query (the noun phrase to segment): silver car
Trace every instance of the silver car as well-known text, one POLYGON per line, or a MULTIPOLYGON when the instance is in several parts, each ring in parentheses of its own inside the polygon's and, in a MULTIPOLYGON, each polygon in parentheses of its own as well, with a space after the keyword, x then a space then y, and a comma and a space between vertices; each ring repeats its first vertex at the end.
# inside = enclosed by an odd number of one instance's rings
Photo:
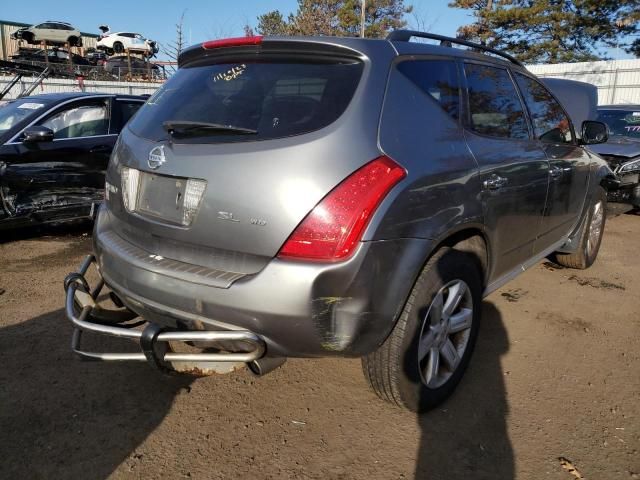
POLYGON ((602 123, 585 121, 578 132, 558 100, 517 61, 503 53, 463 41, 419 32, 397 31, 384 40, 344 38, 249 37, 211 41, 188 49, 180 56, 178 72, 149 99, 123 131, 112 154, 106 178, 106 201, 98 213, 94 233, 95 254, 65 280, 68 315, 76 327, 72 348, 83 357, 108 361, 145 360, 158 368, 200 373, 230 371, 247 363, 256 374, 267 373, 289 357, 360 356, 370 385, 380 397, 415 411, 430 409, 453 391, 468 363, 478 331, 482 298, 552 253, 564 265, 585 269, 595 261, 605 224, 605 190, 614 177, 606 163, 583 147, 606 140, 606 127, 602 123), (95 352, 82 348, 83 331, 132 339, 139 347, 132 353, 95 352), (86 271, 95 261, 101 278, 95 289, 88 285, 86 271), (104 283, 118 309, 96 301, 104 283), (442 43, 438 45, 409 42, 415 36, 442 43))
POLYGON ((65 22, 53 21, 48 21, 43 23, 34 25, 30 27, 21 28, 12 34, 13 38, 23 40, 30 44, 39 44, 44 41, 55 44, 68 44, 73 47, 78 47, 82 46, 82 33, 70 24, 65 22))

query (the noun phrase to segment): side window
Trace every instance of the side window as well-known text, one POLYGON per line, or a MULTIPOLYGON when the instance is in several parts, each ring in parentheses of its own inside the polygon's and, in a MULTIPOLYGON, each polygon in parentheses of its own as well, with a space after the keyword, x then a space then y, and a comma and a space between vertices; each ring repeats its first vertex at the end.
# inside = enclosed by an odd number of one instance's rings
POLYGON ((52 129, 54 133, 54 139, 75 138, 99 135, 106 135, 108 132, 108 117, 106 103, 94 103, 81 105, 75 104, 54 114, 42 122, 41 125, 52 129))
POLYGON ((431 97, 442 109, 455 119, 459 118, 459 108, 460 98, 458 74, 455 62, 444 60, 417 60, 415 61, 405 61, 398 64, 398 70, 408 78, 425 93, 431 97))
POLYGON ((573 143, 573 137, 569 119, 561 106, 552 96, 542 84, 524 75, 516 73, 516 80, 520 89, 531 118, 533 125, 535 136, 540 140, 547 143, 573 143))
POLYGON ((524 112, 515 87, 506 69, 474 64, 465 64, 465 71, 467 82, 469 102, 471 129, 483 135, 516 139, 529 139, 529 133, 524 112))
POLYGON ((138 110, 143 104, 143 102, 123 101, 118 100, 117 103, 119 115, 119 121, 113 123, 117 123, 119 128, 115 132, 113 127, 111 133, 118 133, 138 110))

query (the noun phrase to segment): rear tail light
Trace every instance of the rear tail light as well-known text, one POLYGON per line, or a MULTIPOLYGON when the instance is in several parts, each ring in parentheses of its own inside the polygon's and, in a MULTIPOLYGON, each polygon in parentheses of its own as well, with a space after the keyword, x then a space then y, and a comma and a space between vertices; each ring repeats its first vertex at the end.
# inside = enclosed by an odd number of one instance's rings
POLYGON ((282 258, 290 258, 319 261, 337 261, 345 259, 353 252, 374 212, 389 191, 402 179, 406 176, 406 171, 387 156, 381 156, 367 164, 349 176, 336 187, 305 217, 282 247, 278 255, 282 258))
POLYGON ((230 38, 214 40, 207 41, 202 44, 202 48, 207 49, 211 49, 227 47, 247 46, 252 45, 258 45, 262 43, 263 36, 249 36, 247 37, 242 37, 230 38))
POLYGON ((127 167, 123 167, 121 170, 121 188, 124 206, 127 211, 131 212, 136 211, 139 186, 139 170, 127 167))

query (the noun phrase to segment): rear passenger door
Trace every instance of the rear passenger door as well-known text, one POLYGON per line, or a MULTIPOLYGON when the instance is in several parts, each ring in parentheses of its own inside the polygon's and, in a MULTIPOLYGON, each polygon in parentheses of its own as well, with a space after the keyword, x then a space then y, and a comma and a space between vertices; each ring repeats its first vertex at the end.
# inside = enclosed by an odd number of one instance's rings
POLYGON ((590 161, 583 149, 579 147, 576 141, 570 118, 559 103, 541 83, 530 77, 520 73, 515 73, 515 77, 530 115, 535 138, 547 155, 550 166, 550 180, 547 204, 545 210, 539 240, 536 244, 536 251, 541 251, 550 246, 565 239, 577 224, 585 201, 589 177, 590 161))
POLYGON ((484 220, 495 257, 491 279, 494 280, 516 268, 531 258, 540 226, 546 199, 548 179, 548 162, 544 151, 536 140, 532 140, 525 110, 508 69, 498 65, 464 62, 463 67, 465 73, 467 106, 465 136, 469 147, 479 164, 482 189, 480 196, 483 208, 484 220))

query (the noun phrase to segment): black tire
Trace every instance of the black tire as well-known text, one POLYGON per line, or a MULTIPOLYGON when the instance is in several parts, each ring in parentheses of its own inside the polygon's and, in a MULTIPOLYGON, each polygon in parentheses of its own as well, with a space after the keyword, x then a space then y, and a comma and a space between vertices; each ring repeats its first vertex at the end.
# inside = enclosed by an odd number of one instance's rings
POLYGON ((79 38, 75 36, 72 36, 68 38, 68 42, 70 47, 78 47, 82 46, 82 42, 79 38))
POLYGON ((36 43, 35 40, 34 36, 31 32, 27 32, 22 34, 22 40, 23 40, 27 42, 27 44, 32 44, 36 43))
MULTIPOLYGON (((450 396, 462 377, 468 365, 478 333, 482 296, 482 278, 481 269, 477 260, 473 255, 448 248, 442 248, 432 256, 423 269, 416 282, 403 309, 402 313, 389 337, 375 352, 363 357, 362 362, 364 374, 370 386, 380 398, 415 412, 423 412, 433 408, 450 396), (455 368, 449 373, 449 377, 441 385, 427 386, 422 365, 418 359, 420 339, 423 333, 423 327, 430 315, 432 302, 441 291, 447 292, 447 285, 461 280, 468 288, 469 298, 472 303, 471 326, 465 331, 466 347, 455 368)), ((440 354, 436 352, 436 357, 440 359, 440 354)), ((451 338, 459 334, 452 334, 451 338)))
POLYGON ((113 47, 113 49, 114 53, 119 54, 124 52, 124 47, 122 43, 120 42, 114 42, 113 47))
POLYGON ((606 222, 606 211, 607 197, 606 192, 602 187, 598 187, 590 204, 584 223, 581 228, 579 236, 579 243, 578 250, 574 253, 556 253, 555 258, 556 262, 565 267, 576 269, 585 269, 590 267, 595 261, 599 251, 606 222), (598 227, 596 238, 590 235, 598 227), (601 215, 597 215, 595 221, 594 218, 599 209, 601 215))

